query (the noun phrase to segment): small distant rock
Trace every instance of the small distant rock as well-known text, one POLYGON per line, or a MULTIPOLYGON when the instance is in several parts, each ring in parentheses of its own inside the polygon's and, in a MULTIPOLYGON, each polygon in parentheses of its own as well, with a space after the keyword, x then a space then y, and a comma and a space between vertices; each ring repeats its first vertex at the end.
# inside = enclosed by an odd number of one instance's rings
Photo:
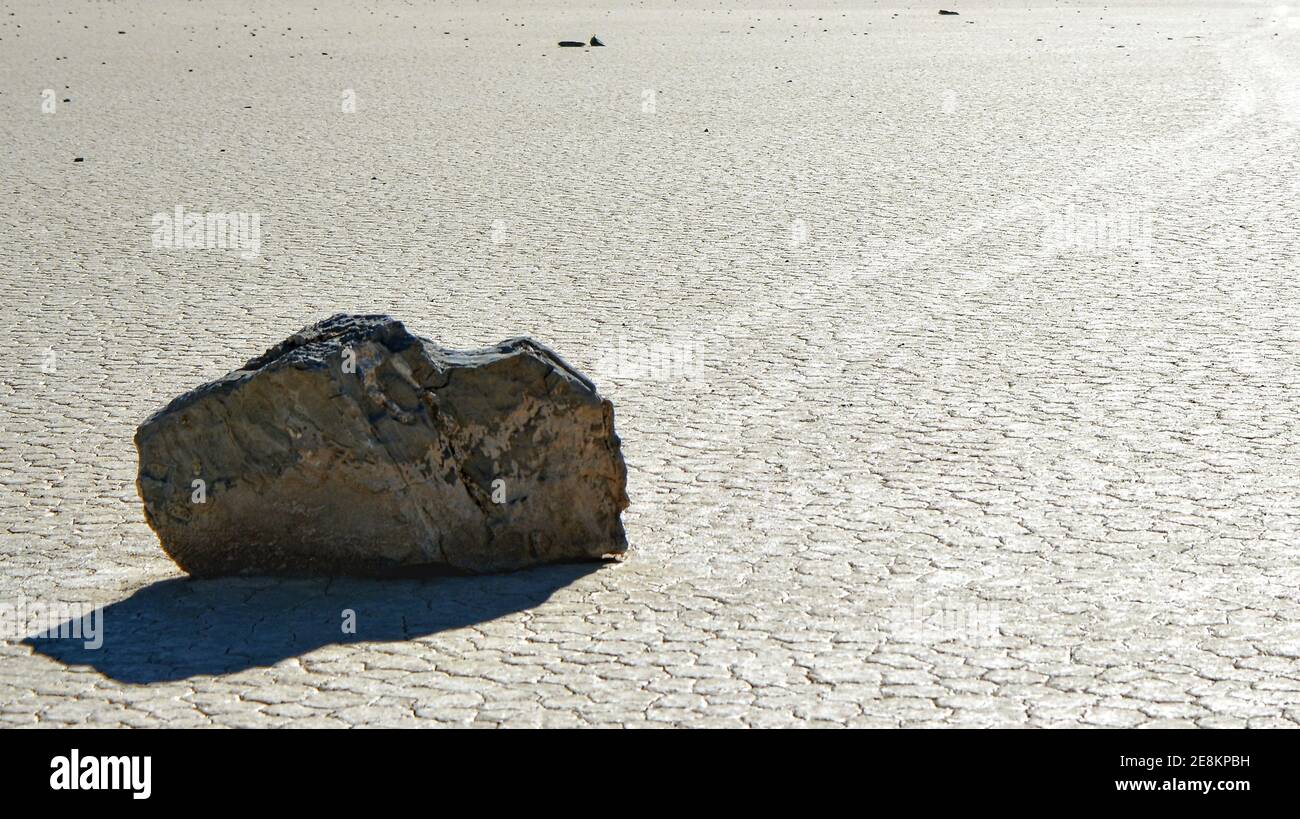
POLYGON ((605 44, 593 35, 588 43, 592 47, 604 47, 605 44))
POLYGON ((559 44, 560 47, 575 47, 579 48, 584 47, 588 44, 580 41, 567 41, 560 41, 559 44))
POLYGON ((74 163, 80 163, 84 161, 84 157, 77 157, 73 159, 74 163))
POLYGON ((938 13, 941 15, 951 15, 955 16, 959 15, 959 12, 955 11, 941 9, 938 13))

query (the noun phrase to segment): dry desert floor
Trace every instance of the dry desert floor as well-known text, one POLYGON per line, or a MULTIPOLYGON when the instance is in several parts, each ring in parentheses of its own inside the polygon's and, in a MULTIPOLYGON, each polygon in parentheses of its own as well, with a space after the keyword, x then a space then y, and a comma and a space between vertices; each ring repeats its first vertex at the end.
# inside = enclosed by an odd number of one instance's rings
POLYGON ((1300 722, 1300 291, 1296 279, 1300 239, 1300 3, 1174 2, 680 3, 175 2, 0 2, 0 603, 17 613, 55 604, 102 606, 102 644, 32 637, 13 616, 0 645, 0 721, 10 726, 1293 726, 1300 722), (173 396, 231 370, 304 325, 335 312, 386 312, 448 347, 474 347, 531 334, 589 373, 615 405, 630 475, 626 559, 484 577, 414 581, 186 579, 162 553, 136 496, 135 426, 173 396), (154 217, 182 210, 256 218, 242 248, 158 246, 154 217), (596 34, 606 48, 558 48, 596 34))

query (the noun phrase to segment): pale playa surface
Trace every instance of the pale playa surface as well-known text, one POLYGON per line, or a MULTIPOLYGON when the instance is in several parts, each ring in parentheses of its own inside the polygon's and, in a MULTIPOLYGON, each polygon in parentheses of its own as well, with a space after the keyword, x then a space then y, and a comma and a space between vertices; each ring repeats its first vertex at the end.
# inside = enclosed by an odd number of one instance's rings
POLYGON ((972 2, 760 11, 528 8, 313 1, 277 3, 0 3, 0 118, 5 172, 0 237, 4 290, 0 375, 0 601, 90 601, 108 606, 103 649, 0 643, 0 719, 10 725, 1114 725, 1284 726, 1300 722, 1300 447, 1297 426, 1300 13, 1262 3, 1032 6, 972 2), (138 422, 174 395, 226 372, 307 323, 338 311, 388 312, 449 347, 474 347, 529 333, 590 374, 615 404, 630 475, 629 559, 610 567, 562 567, 493 578, 397 583, 181 580, 141 518, 132 435, 138 422), (153 250, 150 217, 176 208, 260 214, 261 258, 243 262, 235 250, 153 250), (558 49, 555 41, 595 35, 607 49, 558 49), (636 369, 645 348, 668 354, 654 371, 636 369), (340 634, 341 610, 356 610, 357 635, 340 634), (41 90, 55 90, 56 113, 41 113, 41 90))

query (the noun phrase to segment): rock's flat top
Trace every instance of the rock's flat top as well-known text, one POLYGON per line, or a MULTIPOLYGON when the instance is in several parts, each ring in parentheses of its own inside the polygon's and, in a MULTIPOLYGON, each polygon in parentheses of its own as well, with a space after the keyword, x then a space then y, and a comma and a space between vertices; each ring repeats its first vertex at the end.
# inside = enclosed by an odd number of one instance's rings
POLYGON ((515 18, 520 4, 484 0, 449 26, 432 4, 392 9, 401 19, 342 15, 347 4, 246 3, 248 20, 307 38, 249 36, 226 15, 236 4, 83 3, 70 27, 62 8, 33 0, 0 17, 6 203, 0 226, 5 321, 0 322, 0 601, 25 596, 121 604, 122 627, 101 672, 0 642, 0 723, 23 725, 745 724, 764 725, 1293 725, 1300 717, 1296 551, 1300 519, 1294 202, 1296 30, 1269 27, 1255 4, 1143 3, 1142 9, 988 3, 946 19, 925 3, 906 15, 848 7, 817 25, 817 13, 618 11, 591 24, 587 1, 515 18), (628 535, 636 558, 586 575, 558 569, 427 583, 184 581, 139 515, 133 430, 160 404, 279 340, 303 318, 342 310, 410 317, 412 332, 456 348, 496 341, 505 326, 555 347, 616 404, 629 467, 628 535), (264 259, 252 265, 227 252, 149 250, 148 216, 176 205, 262 211, 264 259), (1122 246, 1041 253, 1042 212, 998 216, 1018 200, 1077 214, 1153 213, 1155 243, 1146 261, 1122 246), (618 374, 619 345, 662 347, 665 366, 618 374), (553 42, 595 32, 613 46, 570 55, 553 42), (37 91, 53 84, 72 104, 42 116, 37 91), (356 642, 338 642, 341 609, 358 611, 356 642), (345 88, 358 91, 356 115, 334 113, 345 88), (276 612, 287 630, 269 633, 254 612, 276 612), (793 219, 804 219, 810 241, 791 247, 793 219), (57 350, 57 373, 41 373, 44 348, 57 350), (655 114, 641 109, 647 84, 657 85, 655 114))

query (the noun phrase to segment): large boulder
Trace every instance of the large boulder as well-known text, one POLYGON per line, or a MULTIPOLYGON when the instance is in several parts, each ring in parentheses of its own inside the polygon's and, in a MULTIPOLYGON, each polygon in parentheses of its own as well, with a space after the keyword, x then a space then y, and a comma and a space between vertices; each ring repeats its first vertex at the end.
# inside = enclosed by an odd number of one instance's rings
POLYGON ((338 315, 306 328, 225 377, 180 396, 140 425, 135 437, 139 458, 138 488, 147 520, 168 553, 184 571, 202 576, 238 573, 384 574, 420 568, 473 572, 505 571, 546 562, 598 558, 627 549, 620 513, 627 507, 626 472, 611 406, 588 380, 543 345, 522 337, 469 353, 444 349, 409 333, 401 323, 386 316, 338 315))

